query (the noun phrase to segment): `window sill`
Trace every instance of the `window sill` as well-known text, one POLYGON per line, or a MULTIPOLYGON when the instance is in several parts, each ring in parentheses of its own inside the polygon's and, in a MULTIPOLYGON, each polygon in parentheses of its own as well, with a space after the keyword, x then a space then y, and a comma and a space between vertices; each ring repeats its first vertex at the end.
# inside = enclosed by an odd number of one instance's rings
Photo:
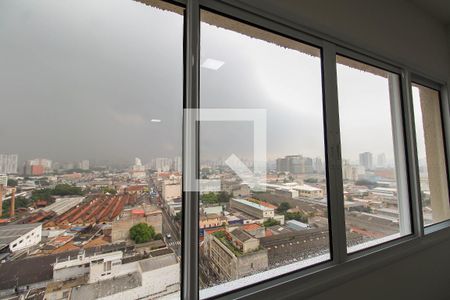
MULTIPOLYGON (((284 269, 284 273, 289 272, 284 268, 293 266, 300 267, 297 263, 283 267, 262 273, 261 279, 265 277, 266 281, 247 286, 251 283, 248 277, 241 280, 220 285, 200 291, 201 298, 211 297, 215 299, 259 299, 266 298, 281 299, 289 297, 293 297, 297 298, 306 297, 322 292, 357 277, 371 272, 426 249, 450 239, 450 221, 444 224, 440 223, 438 228, 422 237, 408 236, 366 249, 349 255, 346 262, 339 264, 335 264, 330 261, 321 263, 317 265, 285 275, 280 275, 284 269), (238 289, 227 294, 223 294, 223 290, 229 290, 231 289, 238 289), (269 275, 278 277, 271 279, 267 279, 269 275), (243 282, 246 282, 247 287, 243 287, 243 282), (216 296, 221 291, 222 295, 216 296)), ((431 226, 430 230, 435 226, 431 226)))

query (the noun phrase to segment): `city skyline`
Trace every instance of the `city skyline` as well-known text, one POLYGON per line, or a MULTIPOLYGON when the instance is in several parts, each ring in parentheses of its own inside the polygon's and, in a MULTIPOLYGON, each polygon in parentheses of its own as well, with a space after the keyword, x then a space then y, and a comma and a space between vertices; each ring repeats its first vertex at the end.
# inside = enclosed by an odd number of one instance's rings
MULTIPOLYGON (((104 2, 82 3, 73 7, 58 5, 51 1, 33 5, 20 1, 5 1, 0 4, 0 17, 8 26, 0 27, 0 36, 5 43, 1 50, 0 62, 2 66, 0 97, 15 101, 3 101, 0 113, 0 135, 5 142, 0 152, 17 153, 24 159, 47 156, 60 161, 80 160, 125 162, 131 157, 141 157, 144 161, 156 157, 181 155, 182 115, 182 18, 174 13, 165 15, 161 9, 142 10, 142 4, 131 1, 110 1, 108 13, 101 9, 104 2), (170 21, 161 32, 150 29, 160 23, 163 15, 170 21), (80 24, 75 15, 89 11, 85 23, 80 24), (118 24, 111 19, 119 13, 126 22, 118 24), (151 40, 162 40, 156 49, 151 40), (170 87, 158 74, 170 79, 170 87), (17 82, 28 87, 19 89, 17 82), (148 59, 154 56, 162 57, 158 60, 148 59), (32 53, 22 51, 33 47, 32 53), (125 50, 123 44, 129 45, 125 50)), ((310 157, 324 157, 320 59, 261 40, 250 39, 245 35, 202 23, 202 63, 208 58, 224 61, 223 67, 215 71, 202 67, 202 106, 218 108, 265 108, 268 112, 268 155, 270 159, 300 151, 310 157), (234 86, 234 93, 214 89, 222 81, 234 86), (287 129, 297 128, 295 139, 285 134, 287 129), (243 54, 232 50, 229 45, 249 50, 243 54), (277 64, 269 61, 267 57, 276 58, 277 64)), ((204 124, 202 128, 202 154, 205 158, 226 157, 233 153, 244 158, 252 154, 252 132, 248 124, 204 124), (234 140, 240 140, 238 149, 234 140)), ((390 154, 389 150, 384 120, 376 120, 364 126, 344 127, 342 131, 350 131, 352 135, 346 135, 347 141, 352 147, 344 151, 352 160, 367 149, 390 154), (378 140, 360 140, 361 131, 378 140), (349 136, 360 137, 349 141, 349 136)), ((387 79, 338 65, 344 75, 363 90, 367 87, 367 78, 376 79, 382 88, 365 91, 366 103, 386 96, 383 87, 387 85, 387 79)), ((343 106, 352 118, 358 115, 356 107, 343 106)), ((351 99, 360 98, 349 90, 345 97, 351 99)), ((380 103, 379 112, 389 108, 380 103)))

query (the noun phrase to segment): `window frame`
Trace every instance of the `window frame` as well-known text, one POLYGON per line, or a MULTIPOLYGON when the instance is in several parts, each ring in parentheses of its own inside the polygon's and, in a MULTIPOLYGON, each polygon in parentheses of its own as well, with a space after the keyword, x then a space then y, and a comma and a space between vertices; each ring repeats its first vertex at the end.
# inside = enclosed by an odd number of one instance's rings
MULTIPOLYGON (((412 101, 412 88, 414 83, 438 92, 439 98, 440 115, 442 131, 443 142, 445 157, 446 170, 449 201, 450 201, 450 160, 449 162, 450 154, 450 108, 448 94, 448 90, 445 84, 439 83, 421 75, 413 72, 409 83, 409 87, 411 90, 411 103, 412 101)), ((420 211, 423 231, 425 235, 450 226, 450 219, 441 221, 427 225, 424 225, 422 213, 422 202, 420 188, 420 176, 417 183, 419 192, 418 196, 418 200, 420 207, 420 211)), ((413 124, 414 134, 414 149, 417 149, 417 145, 415 137, 415 124, 413 124)), ((418 159, 416 156, 417 172, 419 172, 418 165, 418 159)), ((411 114, 414 121, 414 109, 411 114)))
MULTIPOLYGON (((446 240, 450 232, 450 220, 445 221, 424 227, 422 215, 414 121, 412 102, 412 81, 440 91, 440 95, 444 142, 447 166, 447 179, 450 184, 450 112, 448 82, 429 76, 424 72, 309 28, 305 26, 261 10, 238 0, 211 1, 207 0, 173 0, 169 2, 185 5, 184 66, 184 108, 199 108, 200 9, 208 10, 269 31, 320 48, 322 55, 322 84, 324 104, 325 141, 327 188, 333 195, 329 195, 330 252, 332 260, 253 284, 212 297, 211 299, 237 299, 267 297, 279 298, 292 296, 301 297, 310 296, 387 265, 446 240), (342 186, 342 175, 339 126, 339 118, 337 100, 336 57, 337 53, 400 75, 403 136, 405 142, 406 162, 410 203, 412 234, 353 253, 349 255, 346 248, 345 221, 342 186)), ((181 293, 181 299, 199 299, 198 272, 198 192, 183 192, 183 207, 181 293)), ((198 128, 187 128, 183 127, 183 185, 190 174, 198 175, 198 128)), ((182 124, 187 124, 185 115, 182 124)))
MULTIPOLYGON (((399 111, 392 111, 392 103, 393 99, 389 100, 391 106, 390 111, 391 115, 393 113, 400 117, 400 120, 396 119, 396 124, 392 126, 394 153, 399 150, 401 157, 401 162, 405 168, 405 187, 407 194, 407 199, 398 199, 399 205, 399 214, 401 211, 400 206, 407 204, 409 212, 409 221, 410 233, 391 240, 379 243, 348 253, 348 255, 357 257, 371 253, 371 249, 376 249, 373 251, 377 251, 385 246, 382 245, 395 245, 396 241, 407 240, 412 236, 414 236, 418 229, 415 224, 414 219, 416 216, 414 212, 416 208, 414 203, 415 203, 414 193, 411 192, 412 187, 416 184, 416 181, 410 179, 414 178, 409 165, 409 152, 407 144, 407 133, 406 128, 410 128, 410 126, 407 122, 408 118, 405 116, 406 96, 406 92, 403 87, 403 78, 405 78, 405 70, 390 64, 375 59, 362 53, 356 52, 347 48, 337 46, 336 55, 349 59, 354 60, 355 62, 364 64, 370 67, 374 67, 398 76, 399 80, 399 92, 400 96, 399 103, 399 111), (395 145, 395 130, 401 130, 404 144, 395 145), (397 146, 402 146, 402 149, 395 149, 397 146), (404 203, 399 202, 404 201, 404 203)), ((398 174, 395 176, 399 177, 403 174, 398 174)), ((338 111, 334 113, 339 114, 339 106, 338 111)), ((402 167, 396 165, 395 168, 402 167)))

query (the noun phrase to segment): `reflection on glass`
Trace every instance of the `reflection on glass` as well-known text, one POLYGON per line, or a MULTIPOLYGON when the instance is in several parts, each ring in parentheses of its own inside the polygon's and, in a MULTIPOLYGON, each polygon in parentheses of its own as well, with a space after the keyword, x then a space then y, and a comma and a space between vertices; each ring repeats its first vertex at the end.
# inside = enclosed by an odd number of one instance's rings
POLYGON ((406 177, 406 173, 401 120, 400 93, 399 75, 343 57, 338 55, 337 64, 339 110, 343 164, 342 166, 344 185, 345 215, 348 251, 352 252, 372 246, 411 233, 406 177))
POLYGON ((427 225, 450 219, 450 212, 445 155, 441 116, 439 92, 417 84, 413 84, 413 101, 415 122, 417 149, 419 164, 420 182, 424 224, 427 225))
POLYGON ((134 299, 176 297, 180 290, 181 133, 183 77, 183 9, 153 0, 151 6, 128 0, 69 1, 48 0, 36 1, 6 0, 0 2, 0 104, 0 197, 1 201, 0 234, 0 295, 10 298, 81 299, 113 298, 134 299))
POLYGON ((324 148, 320 50, 310 46, 210 13, 202 12, 201 35, 201 104, 203 117, 208 113, 207 109, 215 109, 221 117, 201 123, 200 154, 202 180, 208 180, 201 191, 200 218, 200 277, 201 297, 207 297, 291 271, 300 269, 329 259, 329 243, 324 148))

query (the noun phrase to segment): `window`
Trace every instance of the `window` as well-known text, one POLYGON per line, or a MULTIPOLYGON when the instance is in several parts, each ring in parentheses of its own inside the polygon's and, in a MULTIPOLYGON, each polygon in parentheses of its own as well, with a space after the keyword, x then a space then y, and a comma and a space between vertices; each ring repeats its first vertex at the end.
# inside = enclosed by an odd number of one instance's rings
POLYGON ((344 202, 348 252, 352 252, 411 233, 408 188, 406 180, 406 169, 400 98, 400 80, 398 75, 342 56, 337 56, 337 67, 338 90, 342 153, 343 162, 342 167, 344 186, 344 202))
POLYGON ((415 124, 417 150, 419 167, 421 196, 424 224, 428 225, 446 220, 450 218, 449 196, 447 171, 442 124, 439 92, 418 84, 413 84, 412 90, 415 124))
POLYGON ((111 266, 112 262, 110 261, 105 262, 103 263, 104 271, 105 272, 111 271, 111 266))
MULTIPOLYGON (((36 2, 7 0, 0 3, 0 66, 0 127, 9 129, 0 131, 0 175, 4 171, 3 158, 8 157, 8 176, 18 181, 16 203, 17 213, 10 224, 3 224, 0 238, 5 238, 4 230, 11 226, 11 237, 23 233, 25 228, 42 223, 42 229, 59 235, 42 240, 41 247, 27 245, 28 232, 13 248, 30 252, 15 259, 1 257, 6 260, 0 271, 1 291, 28 290, 16 283, 23 284, 25 277, 34 278, 29 284, 41 286, 42 269, 30 266, 42 266, 53 275, 53 268, 74 253, 84 253, 76 258, 72 257, 75 279, 84 289, 95 288, 86 278, 99 270, 85 267, 93 255, 106 257, 104 266, 97 265, 106 276, 117 270, 116 282, 104 275, 105 291, 121 280, 122 288, 133 281, 133 288, 142 289, 142 282, 154 282, 142 298, 180 297, 181 220, 174 211, 181 212, 181 171, 183 102, 183 54, 184 8, 160 1, 102 0, 92 2, 45 0, 36 2), (134 236, 130 236, 130 227, 142 223, 148 226, 134 236), (111 259, 120 261, 124 257, 124 262, 111 270, 111 259), (138 273, 140 278, 127 279, 128 274, 138 273), (58 263, 52 253, 61 253, 58 263), (31 262, 24 264, 23 257, 31 262)), ((61 274, 61 286, 51 290, 62 295, 60 288, 72 279, 61 274)), ((10 217, 4 201, 2 223, 10 217)), ((40 227, 31 234, 33 239, 41 237, 40 227)), ((82 298, 73 291, 70 297, 82 298)), ((117 296, 126 299, 127 295, 117 296)))
POLYGON ((16 215, 10 215, 11 195, 3 193, 0 244, 9 244, 15 235, 10 253, 1 253, 0 294, 10 298, 24 298, 30 289, 22 284, 44 287, 49 298, 81 298, 95 288, 98 297, 172 299, 271 297, 271 292, 297 285, 307 293, 331 282, 333 276, 358 274, 444 239, 434 229, 449 228, 450 216, 447 131, 449 126, 447 94, 418 83, 408 86, 410 69, 376 60, 335 43, 328 36, 308 35, 308 31, 240 6, 239 1, 135 0, 60 1, 56 0, 27 1, 5 0, 0 2, 0 181, 16 183, 16 215), (42 278, 42 268, 51 270, 52 279, 42 278), (420 182, 415 182, 416 176, 415 163, 418 167, 420 182), (415 139, 409 128, 414 120, 415 139), (189 124, 193 110, 195 127, 189 124), (422 218, 427 229, 420 228, 422 218), (183 166, 182 155, 188 160, 183 166))
POLYGON ((330 259, 328 224, 327 187, 325 167, 322 90, 320 49, 202 10, 201 36, 200 101, 201 107, 200 156, 202 187, 200 194, 201 205, 200 210, 200 285, 204 289, 218 285, 228 283, 220 288, 205 291, 203 296, 214 290, 222 292, 253 282, 316 264, 330 259), (220 225, 209 226, 217 220, 220 225))

